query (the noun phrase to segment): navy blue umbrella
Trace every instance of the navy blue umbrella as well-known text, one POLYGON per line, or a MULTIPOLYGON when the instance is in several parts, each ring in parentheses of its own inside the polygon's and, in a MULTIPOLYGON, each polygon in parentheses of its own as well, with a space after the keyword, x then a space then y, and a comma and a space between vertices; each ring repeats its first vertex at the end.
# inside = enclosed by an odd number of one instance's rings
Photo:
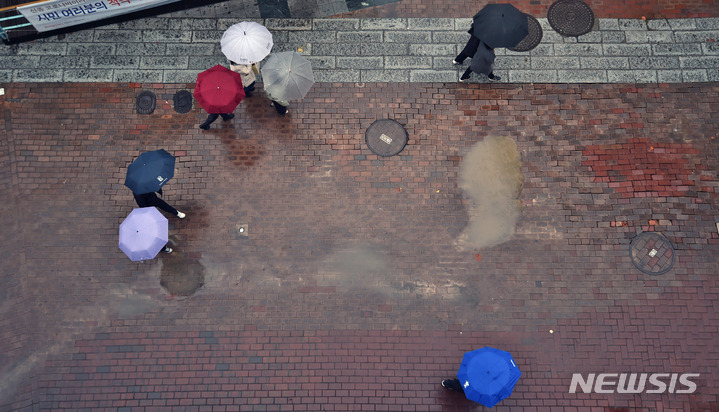
POLYGON ((471 400, 490 408, 500 401, 510 396, 521 374, 510 353, 490 347, 486 347, 465 353, 460 367, 457 376, 463 388, 466 397, 471 400))
POLYGON ((134 162, 129 165, 124 185, 131 189, 134 194, 141 194, 155 192, 160 190, 162 186, 174 176, 175 158, 168 152, 163 149, 142 153, 134 162))
POLYGON ((486 44, 492 48, 503 47, 516 47, 528 34, 528 17, 511 4, 487 4, 484 8, 477 13, 473 18, 474 35, 486 44))

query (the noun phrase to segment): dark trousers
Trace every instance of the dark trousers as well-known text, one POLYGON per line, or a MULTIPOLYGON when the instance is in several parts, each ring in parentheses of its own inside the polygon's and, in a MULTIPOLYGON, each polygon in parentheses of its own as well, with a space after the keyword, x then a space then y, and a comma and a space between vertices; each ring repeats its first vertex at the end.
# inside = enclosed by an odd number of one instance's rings
POLYGON ((208 126, 214 122, 218 117, 222 116, 223 120, 227 121, 231 119, 230 114, 224 113, 220 114, 214 113, 213 114, 209 114, 203 125, 208 126))
POLYGON ((462 51, 460 53, 455 59, 459 64, 463 63, 466 58, 472 58, 476 52, 480 43, 480 39, 472 35, 462 51))
MULTIPOLYGON (((467 68, 466 70, 461 77, 461 79, 467 79, 471 76, 470 75, 472 72, 471 68, 467 68)), ((493 72, 491 72, 487 75, 490 79, 494 78, 494 76, 493 72)))
POLYGON ((152 193, 141 194, 139 195, 134 193, 134 197, 139 207, 150 207, 154 206, 166 212, 176 216, 178 211, 174 208, 158 197, 156 193, 152 192, 152 193))
POLYGON ((286 114, 287 110, 287 107, 280 104, 274 101, 272 101, 272 103, 275 109, 278 113, 282 115, 286 114))
POLYGON ((251 84, 245 87, 244 86, 244 90, 246 97, 251 97, 255 89, 255 83, 257 82, 252 82, 251 84))
POLYGON ((454 391, 460 392, 464 393, 463 388, 459 380, 460 379, 450 379, 445 382, 447 388, 454 391))

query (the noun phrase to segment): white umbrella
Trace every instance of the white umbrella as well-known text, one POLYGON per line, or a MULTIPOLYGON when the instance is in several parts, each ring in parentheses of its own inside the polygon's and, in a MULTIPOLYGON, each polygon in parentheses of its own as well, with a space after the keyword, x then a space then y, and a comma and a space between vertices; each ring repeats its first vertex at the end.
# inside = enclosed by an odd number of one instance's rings
POLYGON ((314 83, 314 77, 312 71, 311 63, 299 54, 293 51, 272 54, 261 70, 265 91, 275 99, 283 101, 297 100, 303 98, 314 83))
POLYGON ((273 46, 272 34, 263 26, 254 22, 241 22, 230 27, 225 31, 221 39, 221 49, 224 55, 230 60, 238 64, 249 64, 261 61, 269 54, 273 46))

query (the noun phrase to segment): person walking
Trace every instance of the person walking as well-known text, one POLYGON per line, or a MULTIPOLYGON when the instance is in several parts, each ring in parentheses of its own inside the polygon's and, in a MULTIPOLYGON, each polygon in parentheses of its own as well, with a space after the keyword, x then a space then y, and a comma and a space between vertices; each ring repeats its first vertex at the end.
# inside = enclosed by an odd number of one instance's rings
POLYGON ((198 128, 205 130, 209 130, 210 126, 217 118, 221 116, 224 121, 228 121, 234 118, 236 116, 232 113, 210 113, 207 118, 198 128))
POLYGON ((491 48, 474 35, 474 22, 468 31, 470 38, 464 48, 452 61, 453 65, 461 65, 467 57, 472 59, 472 64, 468 67, 460 78, 460 82, 467 82, 472 72, 481 73, 486 74, 491 81, 498 81, 502 78, 493 74, 493 68, 495 56, 493 49, 491 48), (479 57, 476 53, 480 53, 479 57), (475 63, 475 56, 477 60, 475 63))
POLYGON ((178 210, 171 206, 166 202, 162 199, 157 196, 157 193, 162 194, 161 188, 158 192, 153 192, 141 194, 137 194, 133 193, 136 202, 139 207, 156 207, 181 219, 185 219, 186 214, 178 210))
POLYGON ((289 106, 289 101, 285 101, 277 98, 274 98, 268 91, 267 96, 271 101, 271 104, 280 115, 285 115, 289 111, 287 107, 289 106))
POLYGON ((453 65, 461 65, 465 59, 473 57, 477 50, 481 40, 474 35, 474 26, 473 22, 468 31, 470 38, 465 46, 461 52, 452 61, 453 65))
POLYGON ((460 78, 460 82, 467 82, 472 72, 486 74, 490 81, 497 81, 501 80, 501 77, 495 75, 493 72, 495 58, 495 54, 492 48, 491 48, 480 40, 476 51, 469 66, 460 78))
POLYGON ((240 74, 244 90, 246 97, 251 97, 255 89, 256 76, 259 72, 259 62, 255 63, 247 64, 238 64, 233 61, 230 61, 230 68, 231 70, 240 74))
MULTIPOLYGON (((156 207, 181 219, 185 219, 186 214, 174 208, 162 199, 159 198, 155 192, 150 192, 152 193, 138 194, 133 193, 136 202, 139 207, 156 207)), ((173 251, 168 242, 161 251, 165 253, 172 253, 173 251)), ((162 194, 162 188, 157 193, 162 194)))
POLYGON ((446 379, 441 381, 441 385, 444 387, 453 391, 464 393, 464 390, 459 380, 459 379, 454 378, 456 379, 446 379))

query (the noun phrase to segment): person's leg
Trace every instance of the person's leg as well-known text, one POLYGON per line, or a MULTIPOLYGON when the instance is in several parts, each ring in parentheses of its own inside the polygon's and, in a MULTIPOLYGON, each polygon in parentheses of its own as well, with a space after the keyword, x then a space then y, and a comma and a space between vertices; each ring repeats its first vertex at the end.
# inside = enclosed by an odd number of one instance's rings
POLYGON ((255 89, 255 83, 257 82, 252 82, 251 84, 245 87, 244 86, 244 90, 246 97, 250 97, 252 96, 255 89))
POLYGON ((471 58, 476 52, 478 48, 480 41, 477 37, 471 36, 464 48, 457 57, 453 61, 454 64, 462 64, 467 57, 471 58))
POLYGON ((219 114, 209 114, 207 118, 204 123, 199 126, 201 129, 205 130, 209 129, 210 125, 219 117, 219 114))
POLYGON ((137 205, 141 208, 148 207, 152 206, 152 203, 150 199, 151 198, 151 194, 137 194, 133 193, 133 195, 136 201, 137 205))
POLYGON ((459 79, 465 81, 468 80, 471 74, 472 73, 471 68, 467 68, 463 74, 459 79))
POLYGON ((174 216, 178 216, 178 210, 171 206, 166 202, 163 200, 159 198, 153 193, 154 197, 151 200, 151 204, 156 207, 164 211, 173 215, 174 216))
POLYGON ((221 114, 223 121, 228 121, 234 118, 235 117, 234 113, 230 113, 228 114, 221 114))
POLYGON ((288 110, 287 107, 280 104, 274 101, 272 101, 272 103, 275 109, 279 114, 284 115, 286 114, 288 110))
POLYGON ((442 386, 443 386, 451 390, 459 392, 463 392, 463 389, 461 384, 459 380, 457 379, 448 379, 442 381, 442 386))

